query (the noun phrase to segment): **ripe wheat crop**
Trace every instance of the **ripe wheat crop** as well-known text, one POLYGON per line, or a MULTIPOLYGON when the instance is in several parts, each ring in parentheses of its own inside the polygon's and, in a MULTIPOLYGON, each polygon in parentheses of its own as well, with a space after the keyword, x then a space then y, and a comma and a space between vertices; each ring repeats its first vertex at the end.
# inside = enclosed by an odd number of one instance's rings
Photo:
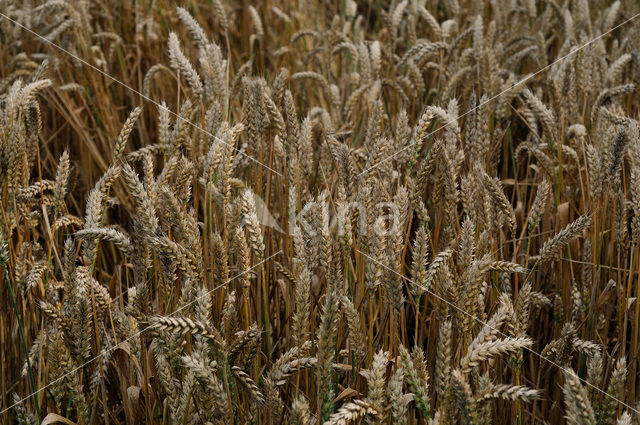
POLYGON ((633 0, 357 0, 186 1, 0 0, 0 423, 5 424, 394 424, 472 425, 505 424, 636 425, 640 423, 640 105, 636 94, 640 71, 640 6, 633 0))

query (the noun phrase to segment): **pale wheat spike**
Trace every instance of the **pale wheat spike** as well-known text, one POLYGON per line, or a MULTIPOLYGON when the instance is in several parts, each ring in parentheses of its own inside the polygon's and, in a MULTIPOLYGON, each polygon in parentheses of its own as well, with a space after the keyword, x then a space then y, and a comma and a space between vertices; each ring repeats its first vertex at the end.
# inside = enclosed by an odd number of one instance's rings
POLYGON ((309 300, 311 281, 311 275, 308 269, 302 264, 299 268, 295 286, 295 312, 293 318, 292 329, 294 341, 297 346, 299 346, 309 339, 309 312, 310 305, 309 300))
MULTIPOLYGON (((150 95, 151 85, 153 81, 153 77, 159 72, 164 71, 173 76, 171 69, 166 66, 162 64, 155 64, 150 68, 146 71, 143 81, 143 86, 142 92, 143 96, 149 97, 150 95)), ((160 109, 161 118, 164 112, 165 116, 168 111, 165 106, 163 101, 161 103, 163 107, 158 109, 160 109)), ((163 141, 162 137, 160 137, 160 141, 163 141)), ((160 121, 162 122, 162 117, 160 121)))
MULTIPOLYGON (((143 224, 148 235, 154 235, 158 227, 158 221, 154 206, 147 191, 139 179, 132 167, 128 164, 123 164, 122 169, 126 183, 131 195, 134 199, 137 205, 137 215, 143 224)), ((95 227, 99 227, 96 222, 95 227)), ((84 223, 88 224, 87 219, 84 223)))
POLYGON ((281 418, 284 405, 281 398, 278 390, 273 382, 270 378, 263 378, 262 384, 264 389, 265 397, 265 405, 268 416, 270 423, 274 423, 281 418))
POLYGON ((320 405, 327 401, 329 394, 329 387, 331 383, 332 367, 332 359, 335 348, 338 319, 339 298, 334 290, 331 290, 327 293, 322 311, 320 326, 317 333, 317 357, 318 361, 317 368, 317 377, 319 404, 320 405))
POLYGON ((616 362, 607 387, 607 392, 610 396, 603 399, 603 407, 604 413, 611 417, 615 416, 617 410, 618 402, 610 397, 612 396, 623 401, 627 398, 625 392, 627 376, 627 363, 625 357, 620 357, 616 362))
POLYGON ((491 385, 486 393, 482 397, 483 400, 494 398, 500 398, 508 400, 520 400, 528 402, 540 399, 540 391, 526 387, 517 385, 491 385))
POLYGON ((311 415, 308 402, 303 395, 299 395, 292 401, 291 409, 289 415, 289 425, 311 425, 311 415))
POLYGON ((610 65, 607 72, 607 79, 611 85, 615 85, 619 84, 619 80, 623 73, 626 66, 632 59, 632 55, 628 53, 623 54, 610 65))
POLYGON ((487 175, 486 173, 483 173, 485 184, 485 188, 493 201, 498 207, 500 212, 503 216, 513 233, 516 227, 515 215, 512 207, 502 189, 500 181, 487 175))
POLYGON ((66 149, 61 156, 59 162, 56 173, 56 176, 53 190, 54 192, 54 200, 57 210, 61 210, 64 203, 64 199, 67 194, 70 169, 70 163, 69 154, 66 149))
POLYGON ((592 401, 597 399, 598 395, 594 389, 595 388, 600 388, 603 386, 604 374, 604 359, 602 353, 596 353, 595 355, 588 358, 587 361, 587 383, 589 384, 587 389, 589 398, 592 401))
POLYGON ((261 405, 265 402, 265 398, 253 380, 240 368, 236 366, 232 366, 231 370, 236 379, 247 389, 251 396, 257 403, 261 405))
POLYGON ((632 425, 632 419, 631 415, 627 412, 624 412, 618 419, 616 423, 618 425, 632 425))
POLYGON ((453 388, 457 397, 458 407, 463 424, 469 424, 474 423, 473 416, 477 413, 475 408, 476 408, 473 398, 471 387, 460 370, 457 369, 452 372, 452 378, 453 388))
POLYGON ((148 236, 146 240, 152 249, 157 250, 159 254, 165 255, 165 260, 169 260, 187 277, 193 280, 197 280, 203 274, 199 267, 200 263, 198 259, 188 249, 165 236, 158 237, 152 236, 148 236))
POLYGON ((82 226, 83 222, 81 218, 68 214, 66 214, 56 218, 53 224, 52 228, 59 229, 72 225, 77 226, 82 226))
POLYGON ((259 14, 257 10, 250 4, 248 7, 249 14, 251 18, 254 27, 255 35, 259 40, 264 36, 264 28, 259 14))
POLYGON ((434 381, 437 395, 443 395, 449 385, 451 366, 452 344, 452 325, 450 321, 446 321, 441 325, 440 329, 436 354, 435 374, 434 381))
POLYGON ((534 201, 530 209, 527 225, 528 234, 532 234, 539 224, 540 220, 548 201, 550 193, 550 185, 548 179, 545 178, 539 183, 534 201))
POLYGON ((588 215, 583 215, 568 225, 561 231, 545 242, 540 252, 538 262, 541 264, 557 259, 562 249, 570 242, 581 235, 583 231, 589 227, 592 218, 588 215))
POLYGON ((542 124, 544 129, 552 144, 558 143, 558 131, 555 117, 553 112, 545 105, 526 87, 522 92, 524 98, 528 105, 535 113, 542 124))
POLYGON ((426 274, 424 283, 422 286, 425 291, 431 291, 431 286, 433 281, 437 275, 443 268, 447 267, 447 264, 450 259, 452 254, 452 250, 445 250, 438 253, 430 264, 426 274))
POLYGON ((176 9, 177 14, 180 19, 187 28, 189 32, 199 48, 203 49, 207 47, 210 43, 207 36, 202 28, 189 12, 185 8, 177 6, 176 9))
POLYGON ((305 79, 310 79, 315 81, 319 83, 323 89, 324 93, 329 96, 331 92, 330 86, 325 77, 316 72, 306 71, 304 72, 299 72, 291 75, 290 79, 292 82, 305 79))
POLYGON ((311 341, 306 341, 300 346, 296 346, 283 353, 277 361, 273 364, 267 376, 273 381, 275 385, 282 385, 285 383, 285 379, 297 370, 300 364, 298 360, 302 359, 309 350, 311 346, 311 341))
POLYGON ((249 272, 251 267, 250 260, 250 254, 244 233, 241 228, 238 228, 234 236, 234 241, 237 243, 236 250, 238 261, 238 267, 240 274, 241 272, 240 278, 242 285, 244 291, 249 291, 251 284, 251 277, 249 272))
POLYGON ((496 261, 489 262, 489 269, 495 271, 507 273, 524 273, 525 269, 522 265, 505 261, 496 261))
POLYGON ((407 425, 407 415, 408 413, 407 404, 413 397, 407 394, 404 394, 403 387, 405 379, 403 368, 398 367, 393 374, 387 386, 387 397, 391 406, 390 405, 391 415, 391 423, 399 425, 407 425))
POLYGON ((368 392, 366 401, 377 411, 381 412, 384 407, 386 398, 385 396, 386 378, 386 367, 389 360, 389 354, 381 350, 374 356, 371 369, 362 372, 366 374, 367 380, 368 392))
POLYGON ((171 32, 169 35, 168 49, 172 68, 178 72, 186 78, 192 91, 193 91, 194 96, 199 97, 203 92, 203 85, 200 77, 195 70, 192 65, 182 51, 180 47, 180 43, 178 37, 175 33, 171 32))
POLYGON ((401 344, 399 349, 400 357, 400 361, 403 369, 404 369, 409 387, 414 396, 414 402, 424 417, 429 417, 430 404, 428 393, 428 387, 427 383, 423 381, 413 362, 407 349, 401 344))
POLYGON ((151 327, 159 331, 173 332, 174 335, 183 336, 189 333, 201 336, 208 339, 217 344, 222 345, 222 339, 218 332, 211 329, 203 323, 184 317, 156 316, 152 316, 148 319, 151 327))
POLYGON ((359 364, 365 351, 365 337, 361 325, 360 316, 353 303, 347 296, 342 296, 341 300, 349 331, 349 339, 353 353, 354 351, 356 364, 359 364))
POLYGON ((220 21, 220 25, 226 34, 228 30, 228 25, 229 27, 227 15, 221 0, 212 0, 212 6, 215 17, 220 21))
POLYGON ((236 318, 237 314, 236 305, 236 294, 233 290, 228 293, 226 301, 222 312, 221 329, 223 336, 228 339, 232 336, 234 332, 237 327, 236 318))
POLYGON ((103 239, 112 242, 129 258, 132 254, 134 249, 131 241, 129 237, 123 233, 113 228, 89 228, 87 229, 83 229, 76 232, 76 237, 81 238, 103 239))
POLYGON ((588 355, 588 356, 592 356, 598 353, 602 350, 602 346, 596 343, 590 341, 586 341, 579 338, 575 338, 571 341, 574 348, 588 355))
MULTIPOLYGON (((204 384, 212 397, 212 407, 223 419, 228 417, 228 410, 227 395, 222 384, 213 371, 217 368, 217 363, 214 361, 207 362, 205 358, 193 352, 191 356, 183 356, 182 361, 191 374, 204 384)), ((183 379, 183 385, 188 384, 189 380, 188 376, 183 379)), ((184 401, 181 401, 181 407, 184 407, 184 401)))
POLYGON ((45 79, 37 81, 28 84, 23 87, 22 88, 18 99, 20 108, 24 108, 32 102, 39 91, 49 87, 52 85, 52 81, 49 79, 45 79))
MULTIPOLYGON (((103 214, 105 203, 106 192, 121 172, 121 167, 118 165, 109 167, 96 183, 94 187, 89 193, 86 203, 86 208, 84 224, 84 228, 99 228, 102 224, 103 214)), ((96 254, 96 242, 92 239, 86 239, 83 244, 83 254, 88 260, 88 262, 92 262, 96 254)))
POLYGON ((114 149, 112 162, 115 164, 120 160, 122 156, 124 151, 125 145, 129 136, 132 131, 136 121, 142 112, 143 108, 140 106, 138 106, 130 113, 121 130, 117 139, 114 149))
POLYGON ((262 232, 256 211, 254 196, 251 190, 247 189, 242 196, 242 213, 247 229, 252 248, 254 253, 258 259, 262 259, 264 256, 265 245, 264 244, 262 232))
POLYGON ((573 371, 567 371, 564 373, 565 379, 565 383, 563 389, 566 407, 565 417, 570 425, 595 425, 596 423, 594 411, 589 401, 585 390, 580 383, 578 378, 573 371))
POLYGON ((515 352, 528 347, 532 344, 533 340, 523 337, 512 338, 508 337, 501 340, 497 340, 480 343, 470 348, 469 352, 467 354, 461 361, 461 367, 463 372, 466 373, 479 365, 481 361, 486 360, 493 356, 515 352))
POLYGON ((365 401, 356 399, 356 400, 345 404, 335 413, 331 415, 328 421, 323 424, 325 425, 346 425, 357 420, 362 417, 369 415, 378 415, 377 411, 365 401))
POLYGON ((429 250, 428 240, 428 236, 425 225, 421 225, 416 233, 413 248, 413 254, 411 272, 412 280, 417 284, 409 286, 410 291, 414 297, 420 297, 424 292, 424 288, 427 278, 427 262, 429 250))

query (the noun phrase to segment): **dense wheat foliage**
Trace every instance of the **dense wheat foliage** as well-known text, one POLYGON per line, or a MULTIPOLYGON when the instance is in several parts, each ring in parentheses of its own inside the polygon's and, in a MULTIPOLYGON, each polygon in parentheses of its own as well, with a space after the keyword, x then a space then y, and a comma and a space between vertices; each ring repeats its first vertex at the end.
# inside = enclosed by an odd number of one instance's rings
POLYGON ((344 0, 194 1, 0 0, 0 421, 4 424, 442 424, 538 424, 605 425, 640 424, 640 103, 636 95, 640 73, 640 5, 634 0, 344 0))

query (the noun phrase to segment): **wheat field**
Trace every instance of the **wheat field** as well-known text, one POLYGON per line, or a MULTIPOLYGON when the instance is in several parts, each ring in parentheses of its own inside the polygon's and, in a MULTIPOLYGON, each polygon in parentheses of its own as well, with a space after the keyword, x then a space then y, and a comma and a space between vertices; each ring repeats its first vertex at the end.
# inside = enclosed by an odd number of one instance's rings
POLYGON ((251 4, 245 0, 124 1, 120 0, 0 0, 0 420, 2 424, 287 424, 640 425, 640 103, 636 95, 640 79, 640 5, 634 0, 268 0, 251 4))

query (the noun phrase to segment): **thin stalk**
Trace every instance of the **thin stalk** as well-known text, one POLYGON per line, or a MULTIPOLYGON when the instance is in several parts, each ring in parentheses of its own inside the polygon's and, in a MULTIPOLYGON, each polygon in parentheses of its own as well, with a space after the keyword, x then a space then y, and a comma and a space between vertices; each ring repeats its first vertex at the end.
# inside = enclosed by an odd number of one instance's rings
POLYGON ((6 277, 10 296, 17 322, 22 345, 26 360, 30 382, 36 406, 36 418, 38 423, 40 422, 39 413, 39 405, 38 394, 32 368, 29 357, 23 325, 19 313, 9 272, 5 261, 2 261, 2 267, 6 277))

